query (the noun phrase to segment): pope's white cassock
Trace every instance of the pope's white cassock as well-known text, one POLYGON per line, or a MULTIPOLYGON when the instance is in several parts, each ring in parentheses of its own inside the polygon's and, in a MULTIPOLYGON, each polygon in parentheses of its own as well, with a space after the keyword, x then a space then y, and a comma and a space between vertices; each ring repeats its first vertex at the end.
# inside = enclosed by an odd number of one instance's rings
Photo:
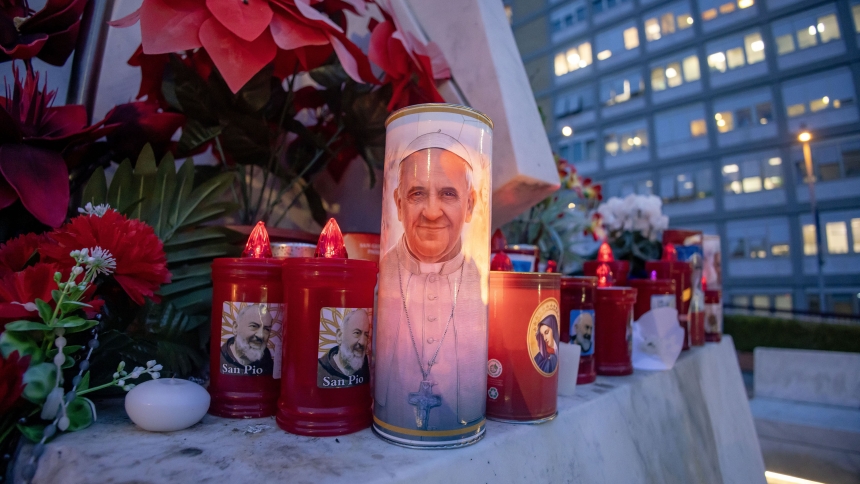
POLYGON ((433 382, 432 393, 441 396, 441 405, 430 410, 427 430, 452 430, 467 427, 481 421, 484 415, 486 399, 487 323, 487 309, 481 298, 480 275, 474 261, 466 261, 462 252, 449 261, 429 264, 420 262, 410 254, 403 237, 380 262, 379 303, 376 350, 381 359, 376 361, 374 415, 386 424, 407 429, 417 429, 417 407, 409 403, 409 393, 418 392, 422 378, 401 298, 405 298, 416 346, 425 369, 442 341, 441 347, 428 379, 433 382), (442 340, 452 309, 456 290, 463 277, 447 336, 442 340))

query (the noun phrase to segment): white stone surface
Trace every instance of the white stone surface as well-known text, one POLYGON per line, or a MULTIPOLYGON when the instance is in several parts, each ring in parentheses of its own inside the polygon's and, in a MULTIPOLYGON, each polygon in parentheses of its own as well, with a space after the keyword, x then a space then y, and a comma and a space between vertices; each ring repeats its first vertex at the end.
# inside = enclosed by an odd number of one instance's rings
MULTIPOLYGON (((450 67, 453 78, 468 105, 485 113, 494 121, 493 144, 493 227, 499 227, 559 188, 558 174, 549 143, 526 72, 501 0, 399 0, 409 5, 426 36, 438 45, 450 67)), ((459 100, 445 98, 452 102, 459 100)))
MULTIPOLYGON (((185 482, 392 483, 562 482, 627 484, 632 483, 711 483, 764 484, 764 467, 731 338, 725 338, 723 342, 685 352, 672 370, 663 372, 639 372, 627 377, 599 377, 596 383, 578 387, 574 397, 560 397, 558 418, 538 426, 487 422, 487 437, 475 445, 457 450, 412 450, 386 444, 368 430, 337 438, 313 438, 290 435, 277 428, 273 419, 231 420, 206 416, 202 422, 184 431, 169 433, 149 433, 136 428, 117 405, 101 407, 98 424, 84 431, 62 436, 49 445, 40 462, 34 483, 138 483, 185 482), (268 426, 258 433, 248 432, 255 426, 268 426)), ((29 449, 25 447, 17 461, 28 458, 29 449)))
POLYGON ((769 348, 758 347, 754 352, 755 367, 754 378, 755 396, 795 401, 860 408, 860 354, 826 351, 800 350, 769 348))

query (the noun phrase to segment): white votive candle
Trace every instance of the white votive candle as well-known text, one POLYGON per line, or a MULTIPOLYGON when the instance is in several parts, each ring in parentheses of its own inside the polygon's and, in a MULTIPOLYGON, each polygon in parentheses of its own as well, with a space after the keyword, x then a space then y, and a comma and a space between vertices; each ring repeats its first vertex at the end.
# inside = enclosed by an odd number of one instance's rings
POLYGON ((128 415, 133 422, 144 430, 159 432, 173 431, 185 429, 200 421, 207 411, 210 404, 210 397, 207 391, 201 386, 188 380, 166 378, 144 382, 136 386, 125 397, 125 408, 128 415))

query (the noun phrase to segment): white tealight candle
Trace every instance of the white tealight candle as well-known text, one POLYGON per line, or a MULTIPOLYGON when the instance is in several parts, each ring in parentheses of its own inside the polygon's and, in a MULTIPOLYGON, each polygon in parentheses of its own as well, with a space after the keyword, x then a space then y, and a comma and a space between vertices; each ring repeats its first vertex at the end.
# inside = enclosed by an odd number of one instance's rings
POLYGON ((200 421, 207 411, 210 404, 210 395, 202 386, 187 380, 168 378, 146 381, 136 386, 126 395, 125 402, 126 412, 134 423, 145 430, 157 432, 161 432, 181 430, 189 427, 200 421))

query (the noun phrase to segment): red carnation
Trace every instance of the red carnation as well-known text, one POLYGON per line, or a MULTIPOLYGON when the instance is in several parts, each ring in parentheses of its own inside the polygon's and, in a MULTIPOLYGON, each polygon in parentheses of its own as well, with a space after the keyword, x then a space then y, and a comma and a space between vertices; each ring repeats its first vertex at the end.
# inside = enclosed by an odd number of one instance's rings
POLYGON ((0 245, 0 277, 11 272, 16 272, 22 270, 35 253, 38 246, 44 240, 44 236, 31 233, 28 233, 7 241, 5 244, 0 245))
POLYGON ((11 353, 7 358, 3 358, 0 354, 0 415, 7 415, 9 410, 14 407, 22 393, 24 388, 23 379, 23 375, 29 367, 30 356, 19 357, 18 350, 11 353))
POLYGON ((54 275, 59 269, 57 265, 50 263, 38 263, 19 272, 9 272, 0 278, 0 323, 3 327, 10 322, 22 319, 32 319, 38 316, 37 308, 34 303, 37 298, 47 302, 52 302, 51 291, 57 288, 56 284, 53 279, 54 275))
POLYGON ((91 215, 82 215, 75 218, 49 235, 50 242, 40 246, 39 251, 43 260, 66 264, 71 261, 70 252, 86 248, 100 247, 110 252, 116 260, 116 269, 113 276, 133 301, 142 305, 145 297, 156 300, 155 292, 163 285, 170 282, 171 276, 167 268, 167 262, 162 243, 150 226, 136 219, 129 219, 114 210, 110 209, 103 216, 91 215))

